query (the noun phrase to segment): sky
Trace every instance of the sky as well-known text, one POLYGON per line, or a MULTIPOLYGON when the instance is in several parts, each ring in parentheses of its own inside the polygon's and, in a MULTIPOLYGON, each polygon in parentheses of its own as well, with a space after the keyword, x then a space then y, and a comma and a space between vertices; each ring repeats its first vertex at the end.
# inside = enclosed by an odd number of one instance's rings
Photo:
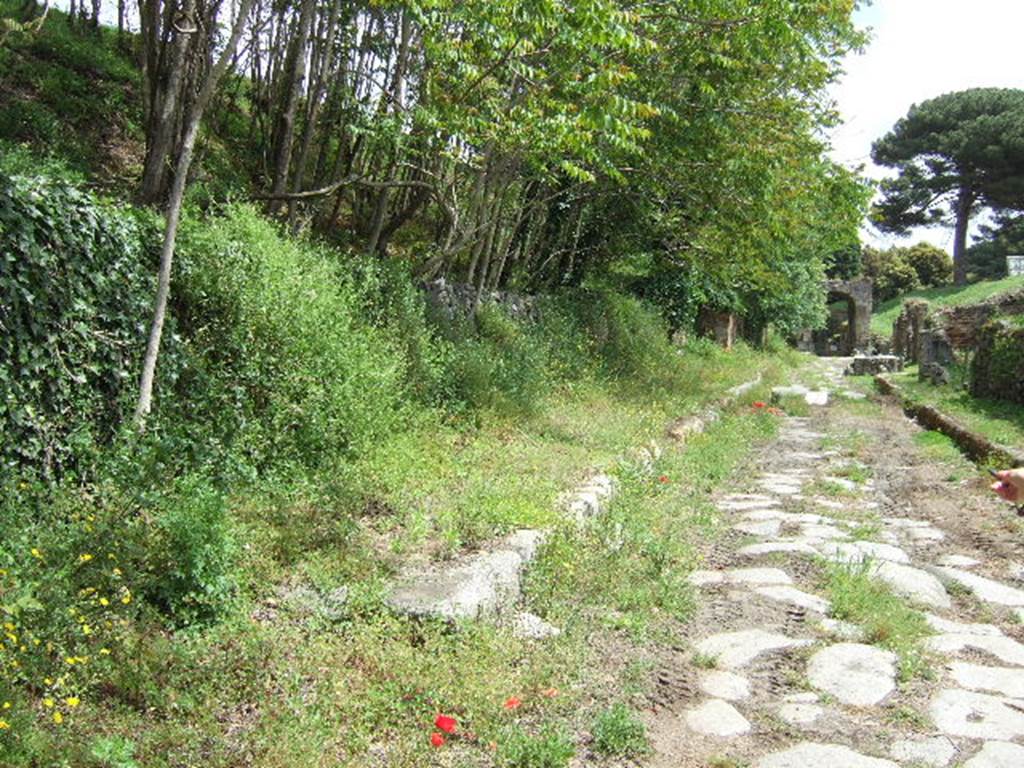
MULTIPOLYGON (((872 39, 862 54, 851 54, 844 63, 845 74, 830 90, 845 123, 832 134, 832 158, 849 168, 864 164, 866 175, 880 180, 887 172, 870 163, 871 142, 885 134, 912 105, 948 92, 975 87, 1001 87, 1024 88, 1024 1, 1015 0, 877 0, 869 6, 860 8, 855 14, 860 26, 872 28, 872 39)), ((952 251, 952 229, 934 228, 915 230, 909 238, 895 238, 881 234, 867 223, 863 231, 864 241, 879 246, 913 243, 923 239, 952 251)))

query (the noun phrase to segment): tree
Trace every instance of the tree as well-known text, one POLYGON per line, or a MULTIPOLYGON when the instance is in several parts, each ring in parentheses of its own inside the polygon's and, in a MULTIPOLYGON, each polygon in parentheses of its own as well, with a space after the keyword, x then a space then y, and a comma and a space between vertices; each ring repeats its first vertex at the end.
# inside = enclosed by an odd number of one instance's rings
POLYGON ((1024 254, 1024 215, 1003 214, 996 217, 994 223, 980 226, 981 239, 970 247, 967 254, 970 274, 974 279, 983 280, 1001 279, 1007 276, 1007 265, 1006 256, 1011 255, 1024 254))
POLYGON ((949 283, 953 275, 953 263, 946 251, 926 242, 922 242, 902 251, 903 260, 916 272, 921 287, 932 287, 949 283))
POLYGON ((875 303, 881 303, 921 287, 917 272, 904 258, 905 249, 895 248, 880 250, 866 246, 863 255, 864 274, 873 280, 873 295, 875 303))
MULTIPOLYGON (((255 0, 241 0, 230 36, 219 56, 202 82, 202 87, 184 118, 184 133, 174 169, 174 175, 165 217, 165 229, 162 244, 154 309, 144 357, 135 414, 135 422, 141 426, 151 410, 152 393, 170 289, 170 282, 176 239, 188 176, 203 115, 213 96, 221 79, 230 66, 247 20, 255 0)), ((178 29, 179 34, 188 35, 192 26, 178 29)), ((199 50, 197 55, 203 55, 205 51, 199 50)), ((186 25, 193 20, 185 18, 186 25)), ((185 0, 191 4, 195 0, 185 0)))
POLYGON ((882 183, 883 199, 876 207, 874 218, 881 229, 902 235, 915 226, 952 223, 955 228, 953 260, 955 283, 962 286, 967 280, 966 241, 971 216, 984 207, 1000 210, 1024 208, 1024 90, 984 88, 950 93, 914 106, 887 135, 875 142, 871 155, 877 164, 895 169, 899 175, 882 183))

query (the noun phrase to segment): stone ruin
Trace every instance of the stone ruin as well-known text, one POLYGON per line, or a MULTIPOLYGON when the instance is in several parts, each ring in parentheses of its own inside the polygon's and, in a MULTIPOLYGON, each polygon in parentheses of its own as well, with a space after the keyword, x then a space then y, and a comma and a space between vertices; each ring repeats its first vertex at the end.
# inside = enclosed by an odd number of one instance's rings
POLYGON ((974 304, 944 308, 934 312, 926 301, 913 299, 905 301, 901 313, 893 325, 892 352, 902 357, 908 363, 917 363, 919 370, 919 380, 940 384, 949 382, 949 369, 956 362, 956 353, 966 353, 977 349, 984 330, 993 319, 1001 315, 1024 314, 1024 288, 974 304))
POLYGON ((698 335, 712 339, 719 345, 726 349, 731 349, 742 332, 741 322, 735 313, 715 310, 709 307, 705 307, 700 310, 697 321, 698 335))
POLYGON ((845 322, 836 327, 834 320, 831 328, 815 331, 806 331, 798 335, 797 342, 798 348, 814 352, 821 356, 850 356, 859 353, 865 354, 871 351, 870 321, 873 305, 872 295, 874 283, 868 278, 858 278, 849 280, 828 280, 824 287, 828 294, 829 302, 845 301, 847 308, 845 322), (837 343, 834 338, 836 330, 841 331, 841 338, 837 343))
POLYGON ((532 321, 537 319, 539 313, 536 298, 505 291, 479 291, 472 285, 447 282, 443 277, 423 285, 428 305, 448 321, 472 315, 479 305, 488 303, 499 305, 514 319, 532 321))

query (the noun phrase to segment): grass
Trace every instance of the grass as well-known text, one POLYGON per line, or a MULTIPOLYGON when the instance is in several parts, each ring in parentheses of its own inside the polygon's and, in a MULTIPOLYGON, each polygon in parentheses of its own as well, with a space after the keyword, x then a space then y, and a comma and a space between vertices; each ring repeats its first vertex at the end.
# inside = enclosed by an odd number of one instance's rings
POLYGON ((1024 287, 1024 276, 1014 276, 995 281, 984 281, 961 287, 947 286, 917 290, 882 303, 876 308, 871 321, 871 332, 886 337, 891 336, 893 325, 901 310, 903 302, 908 299, 923 299, 928 301, 935 307, 955 306, 980 302, 995 295, 1019 288, 1024 287))
POLYGON ((430 744, 433 719, 439 711, 458 719, 458 734, 439 749, 451 764, 476 764, 497 759, 499 765, 526 768, 562 767, 574 752, 572 734, 590 728, 603 716, 607 749, 641 748, 629 714, 602 715, 629 690, 641 690, 650 650, 672 642, 674 627, 692 615, 693 597, 685 578, 695 565, 694 545, 716 529, 708 494, 740 469, 748 452, 774 432, 777 418, 742 405, 689 442, 686 451, 667 450, 652 476, 639 474, 625 456, 626 448, 659 434, 671 415, 696 408, 719 391, 749 377, 753 368, 767 367, 766 383, 748 397, 758 399, 780 378, 785 361, 743 351, 694 358, 690 364, 704 377, 701 389, 654 398, 596 382, 566 390, 547 400, 537 414, 514 421, 489 419, 476 428, 441 423, 416 425, 357 467, 365 493, 361 514, 351 517, 328 483, 231 500, 231 514, 241 548, 240 594, 221 622, 170 635, 155 628, 125 635, 126 662, 101 698, 86 698, 62 726, 35 734, 71 760, 88 764, 92 752, 154 768, 191 763, 224 768, 246 760, 266 768, 364 764, 371 753, 395 768, 426 765, 442 756, 430 744), (515 638, 508 628, 486 622, 452 626, 394 616, 383 604, 389 577, 401 558, 444 557, 522 524, 555 524, 554 500, 592 465, 602 465, 618 474, 621 489, 606 515, 586 531, 559 523, 527 579, 526 607, 562 629, 562 635, 539 644, 515 638), (342 615, 329 618, 290 610, 277 595, 279 585, 306 584, 323 591, 346 585, 350 593, 342 615), (502 705, 512 695, 523 702, 513 713, 502 705))
POLYGON ((619 703, 599 714, 592 729, 594 751, 601 755, 619 757, 636 757, 649 752, 645 726, 628 707, 619 703))
POLYGON ((932 633, 923 615, 909 606, 906 600, 894 594, 885 583, 872 576, 872 562, 866 561, 860 564, 842 563, 827 563, 825 571, 825 584, 832 607, 832 617, 859 625, 864 629, 867 641, 894 652, 898 658, 898 676, 902 683, 918 677, 928 677, 931 673, 929 661, 919 642, 932 633))
POLYGON ((966 390, 954 385, 939 386, 917 381, 917 366, 912 366, 898 374, 891 375, 890 379, 903 391, 904 395, 915 402, 932 406, 960 422, 966 427, 985 436, 994 442, 1009 446, 1024 446, 1024 406, 1002 401, 977 398, 972 397, 966 390))

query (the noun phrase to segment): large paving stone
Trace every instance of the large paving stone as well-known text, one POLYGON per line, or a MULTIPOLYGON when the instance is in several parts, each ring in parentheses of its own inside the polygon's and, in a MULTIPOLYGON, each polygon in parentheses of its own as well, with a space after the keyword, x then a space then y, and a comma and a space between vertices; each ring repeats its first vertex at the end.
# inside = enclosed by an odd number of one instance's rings
POLYGON ((774 600, 794 605, 826 615, 831 607, 829 601, 817 596, 789 586, 768 586, 755 588, 756 593, 774 600))
POLYGON ((933 575, 920 569, 887 561, 883 561, 875 564, 872 570, 875 576, 888 584, 893 591, 918 603, 932 607, 947 608, 951 606, 950 598, 940 581, 933 575))
POLYGON ((698 642, 695 647, 702 654, 716 658, 723 669, 737 669, 743 667, 761 654, 806 646, 813 642, 809 639, 797 639, 759 629, 744 630, 713 635, 698 642))
POLYGON ((827 647, 813 655, 809 661, 807 672, 811 685, 817 689, 833 695, 841 702, 853 706, 871 706, 881 701, 895 689, 895 654, 868 645, 852 643, 841 643, 827 647))
POLYGON ((1005 585, 1001 583, 964 570, 948 567, 939 567, 934 570, 943 578, 957 583, 971 590, 977 598, 986 602, 1012 607, 1024 606, 1024 591, 1005 585))
POLYGON ((692 572, 688 577, 688 581, 695 586, 718 585, 722 584, 745 585, 787 585, 792 584, 792 579, 782 570, 775 568, 745 568, 721 571, 701 570, 692 572))
POLYGON ((766 507, 770 507, 779 504, 778 500, 770 496, 755 494, 742 494, 723 497, 716 504, 717 508, 723 511, 741 511, 761 509, 766 507))
POLYGON ((715 698, 730 701, 740 701, 750 697, 750 686, 747 678, 724 670, 713 670, 702 675, 700 682, 701 689, 707 694, 715 698))
POLYGON ((929 708, 931 718, 938 730, 946 735, 989 740, 1011 740, 1024 735, 1024 713, 1007 706, 1007 699, 958 689, 944 689, 932 701, 929 708))
POLYGON ((781 719, 792 726, 804 726, 814 724, 824 713, 824 708, 819 705, 817 695, 810 693, 788 695, 779 707, 778 714, 781 719))
POLYGON ((754 536, 773 537, 778 536, 781 528, 781 521, 777 520, 764 520, 762 521, 749 521, 736 524, 733 527, 734 530, 754 536))
POLYGON ((1006 663, 1024 667, 1024 646, 1011 638, 1004 636, 950 633, 933 636, 925 639, 924 644, 926 648, 935 652, 950 655, 969 649, 986 652, 1006 663))
POLYGON ((1024 764, 1024 747, 1013 743, 998 741, 992 741, 986 743, 976 755, 963 764, 963 768, 1021 768, 1024 764))
POLYGON ((728 702, 716 699, 712 699, 686 713, 686 724, 692 730, 703 735, 714 736, 721 738, 733 738, 749 732, 751 727, 749 722, 728 702))
POLYGON ((993 636, 1002 636, 1003 632, 995 625, 980 623, 962 623, 951 620, 929 613, 925 613, 925 619, 929 626, 938 633, 968 635, 993 636))
POLYGON ((888 760, 865 756, 854 751, 847 747, 839 745, 804 742, 786 750, 765 756, 755 763, 755 768, 900 768, 897 764, 888 760))
POLYGON ((522 530, 505 538, 491 550, 459 558, 450 563, 409 571, 402 574, 387 600, 391 608, 401 613, 445 619, 475 618, 499 613, 517 600, 520 593, 522 572, 526 564, 534 558, 545 535, 540 531, 522 530))
POLYGON ((776 541, 755 544, 744 547, 738 550, 738 554, 752 557, 775 553, 783 553, 804 555, 811 556, 817 556, 818 552, 814 547, 807 543, 795 541, 776 541))
POLYGON ((964 662, 955 662, 950 665, 950 672, 952 677, 960 687, 970 690, 990 692, 1016 698, 1024 698, 1024 669, 1001 667, 992 667, 964 662))
POLYGON ((902 739, 891 744, 890 754, 893 758, 903 763, 924 768, 943 768, 948 765, 956 753, 956 748, 954 744, 948 737, 939 736, 928 738, 902 739))
POLYGON ((902 564, 908 564, 910 559, 906 552, 896 546, 882 543, 865 541, 855 541, 851 542, 830 542, 822 545, 821 550, 826 557, 837 562, 860 563, 868 559, 881 560, 902 564))

